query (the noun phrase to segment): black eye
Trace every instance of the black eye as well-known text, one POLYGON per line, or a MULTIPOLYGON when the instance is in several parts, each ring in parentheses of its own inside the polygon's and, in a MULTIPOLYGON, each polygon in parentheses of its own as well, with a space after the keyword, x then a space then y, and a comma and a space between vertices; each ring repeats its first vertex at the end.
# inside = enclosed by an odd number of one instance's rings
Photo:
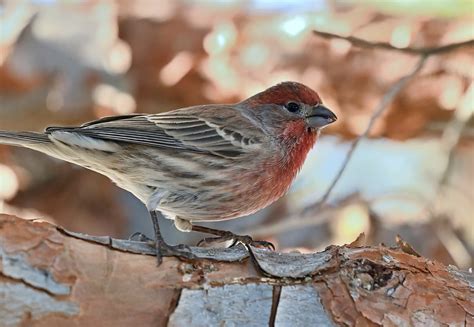
POLYGON ((288 102, 285 107, 286 107, 287 110, 294 113, 299 111, 300 109, 300 104, 299 104, 295 102, 288 102))

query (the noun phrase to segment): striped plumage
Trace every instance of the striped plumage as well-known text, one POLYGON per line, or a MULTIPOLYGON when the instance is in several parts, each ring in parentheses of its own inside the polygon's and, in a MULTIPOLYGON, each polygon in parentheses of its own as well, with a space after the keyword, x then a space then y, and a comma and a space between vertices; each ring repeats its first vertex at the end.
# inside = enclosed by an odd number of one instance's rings
POLYGON ((108 177, 119 186, 129 191, 146 204, 150 211, 159 210, 168 218, 175 219, 180 230, 191 230, 191 221, 211 221, 235 218, 254 212, 268 205, 283 195, 303 163, 307 153, 314 144, 320 128, 335 120, 335 116, 319 104, 321 100, 315 92, 303 85, 286 81, 240 103, 231 105, 207 105, 191 107, 160 114, 107 117, 78 127, 50 127, 43 133, 17 133, 0 131, 0 143, 24 146, 96 171, 108 177), (290 100, 302 106, 300 112, 291 112, 285 108, 290 100))

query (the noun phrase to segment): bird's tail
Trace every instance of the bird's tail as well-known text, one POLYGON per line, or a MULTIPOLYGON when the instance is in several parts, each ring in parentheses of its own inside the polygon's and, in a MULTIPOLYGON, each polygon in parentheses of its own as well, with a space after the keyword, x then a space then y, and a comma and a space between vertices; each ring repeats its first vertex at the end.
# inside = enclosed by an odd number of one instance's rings
POLYGON ((44 148, 50 146, 52 142, 50 140, 46 134, 33 132, 19 132, 1 131, 0 129, 0 144, 2 144, 25 147, 40 151, 44 148))

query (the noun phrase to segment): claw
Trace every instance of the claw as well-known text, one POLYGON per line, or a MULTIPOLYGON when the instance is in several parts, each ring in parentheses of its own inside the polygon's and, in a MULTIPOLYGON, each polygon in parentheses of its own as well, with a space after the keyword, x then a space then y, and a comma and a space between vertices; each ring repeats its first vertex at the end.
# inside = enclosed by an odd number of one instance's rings
POLYGON ((268 241, 252 241, 251 245, 254 247, 264 248, 268 249, 272 251, 275 251, 275 247, 274 244, 268 241))
POLYGON ((198 242, 196 246, 207 246, 212 245, 216 243, 222 243, 228 241, 232 241, 232 244, 228 247, 232 247, 240 243, 244 245, 250 245, 254 247, 265 248, 269 249, 273 251, 275 250, 275 246, 271 242, 265 241, 254 241, 251 236, 245 235, 237 235, 230 232, 225 232, 221 236, 210 238, 205 238, 198 242))

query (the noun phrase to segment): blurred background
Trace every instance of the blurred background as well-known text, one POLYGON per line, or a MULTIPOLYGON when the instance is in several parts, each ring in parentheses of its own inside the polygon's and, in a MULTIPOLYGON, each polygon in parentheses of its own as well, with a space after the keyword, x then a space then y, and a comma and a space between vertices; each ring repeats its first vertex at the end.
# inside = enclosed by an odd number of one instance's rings
MULTIPOLYGON (((28 0, 2 0, 0 4, 0 130, 42 130, 48 125, 75 125, 104 116, 137 112, 155 113, 196 104, 237 102, 274 84, 288 80, 301 82, 318 91, 326 105, 338 115, 339 121, 325 130, 287 196, 268 208, 252 216, 211 225, 275 242, 279 250, 320 250, 331 244, 349 243, 364 231, 369 244, 393 244, 398 233, 422 255, 464 268, 473 266, 474 247, 474 85, 473 47, 465 47, 442 55, 430 57, 423 68, 396 97, 376 121, 367 138, 362 140, 324 206, 314 206, 325 193, 338 172, 353 142, 366 128, 374 111, 391 85, 411 71, 418 60, 417 56, 379 49, 361 49, 342 39, 325 39, 311 32, 315 30, 346 36, 352 35, 373 42, 385 42, 397 48, 437 46, 474 39, 474 2, 469 0, 402 1, 388 0, 345 1, 329 0, 180 0, 110 0, 28 0)), ((100 175, 29 150, 0 146, 0 211, 26 218, 44 219, 74 231, 124 238, 136 231, 152 236, 152 228, 145 208, 139 201, 100 175)), ((164 221, 165 238, 170 242, 194 244, 206 235, 178 233, 169 221, 164 221)))

